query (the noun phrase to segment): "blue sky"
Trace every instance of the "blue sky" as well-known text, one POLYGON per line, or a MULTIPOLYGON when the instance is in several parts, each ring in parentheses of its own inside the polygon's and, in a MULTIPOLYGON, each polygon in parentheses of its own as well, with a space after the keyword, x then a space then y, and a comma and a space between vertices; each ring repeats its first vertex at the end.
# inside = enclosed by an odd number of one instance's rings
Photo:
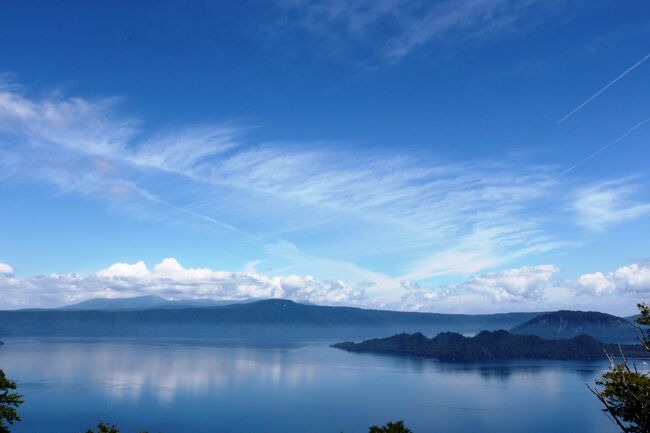
POLYGON ((0 5, 0 289, 0 308, 59 305, 96 296, 129 296, 153 292, 170 297, 287 297, 301 301, 417 310, 473 312, 581 308, 625 314, 650 293, 650 194, 649 184, 650 8, 642 1, 576 1, 562 0, 354 1, 272 0, 232 2, 55 2, 6 2, 0 5))

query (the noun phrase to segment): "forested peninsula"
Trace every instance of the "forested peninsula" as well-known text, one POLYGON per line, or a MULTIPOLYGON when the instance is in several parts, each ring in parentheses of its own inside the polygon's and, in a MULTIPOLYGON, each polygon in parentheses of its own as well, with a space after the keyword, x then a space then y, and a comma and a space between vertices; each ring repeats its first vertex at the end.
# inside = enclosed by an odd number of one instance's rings
POLYGON ((332 347, 354 352, 379 353, 434 358, 444 361, 473 361, 519 359, 593 360, 605 359, 605 351, 615 356, 620 355, 620 350, 628 357, 647 356, 638 345, 618 345, 604 343, 597 339, 587 335, 582 335, 567 339, 551 340, 532 335, 517 335, 504 330, 484 331, 470 338, 453 332, 441 333, 431 339, 420 333, 409 334, 404 333, 385 338, 372 339, 358 343, 350 342, 336 343, 332 347))

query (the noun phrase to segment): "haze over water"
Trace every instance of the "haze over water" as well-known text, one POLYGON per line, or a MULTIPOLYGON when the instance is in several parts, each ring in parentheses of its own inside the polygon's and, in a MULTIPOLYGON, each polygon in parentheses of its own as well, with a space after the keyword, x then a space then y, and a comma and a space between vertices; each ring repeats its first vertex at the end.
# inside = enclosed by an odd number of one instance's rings
POLYGON ((224 341, 48 339, 9 339, 0 352, 0 363, 14 377, 27 401, 21 410, 24 420, 13 428, 14 433, 78 433, 102 420, 119 424, 124 432, 147 428, 149 432, 174 433, 233 432, 312 433, 365 432, 370 425, 403 418, 415 432, 471 432, 500 433, 504 432, 613 433, 616 427, 601 413, 599 404, 586 388, 607 365, 603 362, 527 361, 463 364, 420 359, 349 353, 331 348, 323 340, 282 347, 263 347, 252 341, 224 341))

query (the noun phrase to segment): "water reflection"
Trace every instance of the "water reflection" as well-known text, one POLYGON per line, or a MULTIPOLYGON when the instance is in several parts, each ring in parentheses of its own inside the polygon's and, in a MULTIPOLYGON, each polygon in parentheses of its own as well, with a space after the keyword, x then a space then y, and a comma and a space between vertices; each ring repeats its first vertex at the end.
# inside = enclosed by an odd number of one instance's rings
POLYGON ((117 420, 125 431, 143 428, 167 433, 238 432, 292 433, 363 432, 371 424, 392 419, 407 419, 415 432, 444 431, 448 433, 471 431, 490 433, 513 431, 546 432, 548 422, 565 423, 553 433, 584 431, 595 433, 615 432, 602 416, 598 404, 586 390, 584 384, 593 380, 606 363, 531 361, 476 363, 443 363, 427 359, 350 353, 330 348, 328 344, 312 342, 280 347, 251 347, 250 340, 244 347, 212 341, 174 341, 56 340, 9 340, 0 351, 0 366, 16 379, 28 402, 23 411, 25 421, 15 428, 15 433, 42 431, 65 433, 81 431, 100 420, 117 420))
POLYGON ((202 394, 208 389, 228 388, 236 384, 253 381, 260 385, 265 384, 276 386, 282 383, 284 387, 304 386, 310 383, 314 376, 314 366, 304 363, 289 362, 287 358, 292 356, 288 349, 255 349, 204 345, 198 346, 182 346, 176 343, 164 343, 143 345, 131 342, 60 342, 45 341, 39 343, 38 354, 34 353, 32 342, 14 342, 10 351, 2 358, 3 364, 9 364, 16 374, 26 371, 38 372, 39 379, 54 378, 63 382, 92 381, 114 398, 135 399, 142 397, 144 391, 153 392, 160 401, 170 401, 178 394, 202 394), (28 354, 21 349, 29 350, 28 354))

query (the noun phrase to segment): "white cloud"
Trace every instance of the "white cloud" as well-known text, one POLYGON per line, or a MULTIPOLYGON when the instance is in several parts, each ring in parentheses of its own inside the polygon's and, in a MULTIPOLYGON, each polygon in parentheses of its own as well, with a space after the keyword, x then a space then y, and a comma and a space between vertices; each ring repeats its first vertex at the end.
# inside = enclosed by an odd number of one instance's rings
POLYGON ((578 190, 573 205, 578 217, 578 223, 594 231, 601 231, 611 225, 650 216, 650 202, 640 202, 635 199, 647 186, 633 183, 631 179, 617 179, 598 183, 578 190))
POLYGON ((646 263, 641 264, 633 264, 619 268, 613 274, 613 278, 617 285, 617 287, 620 287, 625 290, 642 293, 650 293, 650 264, 646 263))
POLYGON ((621 267, 611 272, 596 272, 582 275, 569 279, 560 279, 560 268, 549 264, 545 265, 527 266, 480 274, 470 277, 460 283, 436 287, 424 286, 411 282, 403 283, 404 293, 401 300, 400 309, 446 312, 488 313, 514 311, 545 311, 565 309, 599 310, 621 315, 631 315, 640 296, 644 297, 650 294, 650 263, 641 262, 621 267))
POLYGON ((403 282, 404 293, 401 300, 401 308, 411 310, 461 312, 497 312, 504 311, 541 310, 548 309, 548 302, 553 302, 558 297, 548 295, 558 286, 557 275, 561 270, 553 265, 537 265, 503 270, 475 275, 457 284, 434 287, 425 287, 413 282, 407 281, 403 282))
POLYGON ((538 265, 536 266, 524 266, 520 268, 508 269, 501 271, 488 273, 476 276, 459 285, 453 286, 454 291, 465 290, 490 297, 497 301, 521 301, 542 298, 547 287, 552 283, 555 275, 561 270, 553 265, 538 265))
POLYGON ((143 278, 149 276, 150 272, 143 261, 140 261, 134 264, 117 263, 109 267, 109 268, 98 271, 96 275, 101 278, 143 278))
POLYGON ((575 286, 577 291, 599 296, 614 293, 635 293, 643 295, 650 295, 650 264, 646 263, 634 263, 617 269, 606 274, 599 272, 581 275, 575 282, 575 286))
POLYGON ((14 270, 13 267, 8 264, 0 262, 0 275, 6 275, 13 274, 14 270))
POLYGON ((577 278, 575 285, 577 292, 591 294, 598 296, 614 292, 616 287, 614 283, 601 272, 596 272, 589 274, 584 274, 577 278))
POLYGON ((435 289, 425 288, 414 282, 409 280, 404 280, 402 283, 403 294, 400 301, 400 305, 401 309, 416 311, 429 310, 433 308, 434 310, 442 304, 442 301, 448 299, 450 292, 447 287, 440 287, 435 289))
POLYGON ((166 258, 150 269, 141 261, 133 264, 117 263, 92 275, 84 276, 77 274, 53 274, 19 279, 8 273, 0 274, 0 291, 3 308, 26 307, 50 307, 97 297, 126 297, 147 294, 155 294, 174 299, 193 299, 200 298, 223 299, 253 299, 282 298, 328 305, 355 305, 366 299, 364 286, 353 287, 340 281, 319 280, 309 275, 266 276, 255 273, 242 273, 214 270, 207 268, 184 268, 175 258, 166 258))
POLYGON ((173 299, 256 299, 281 298, 324 305, 346 305, 397 310, 478 313, 513 311, 544 311, 562 309, 594 309, 620 314, 631 314, 639 295, 650 295, 650 263, 637 263, 621 267, 608 273, 598 272, 581 275, 573 279, 563 280, 559 278, 560 268, 549 264, 507 269, 474 275, 459 283, 439 286, 426 285, 407 279, 390 278, 382 274, 369 274, 360 269, 352 272, 364 272, 364 281, 352 284, 337 280, 325 280, 306 275, 289 274, 270 276, 253 272, 236 272, 184 267, 175 258, 166 258, 149 269, 144 262, 114 264, 91 275, 67 274, 52 274, 19 278, 10 273, 0 273, 0 308, 53 307, 97 297, 125 297, 154 294, 173 299))

